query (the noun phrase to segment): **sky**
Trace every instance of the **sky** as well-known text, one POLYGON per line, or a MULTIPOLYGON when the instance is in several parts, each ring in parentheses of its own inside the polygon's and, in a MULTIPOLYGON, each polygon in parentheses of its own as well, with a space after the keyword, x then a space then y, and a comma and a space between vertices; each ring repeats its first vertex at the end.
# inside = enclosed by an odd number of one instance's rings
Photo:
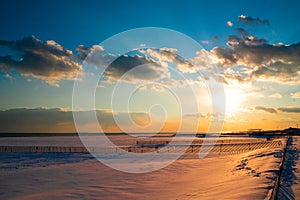
MULTIPOLYGON (((0 23, 2 27, 0 33, 0 132, 75 132, 73 113, 84 116, 94 109, 102 131, 109 132, 127 131, 132 132, 178 131, 186 132, 197 131, 202 132, 211 131, 215 121, 222 121, 222 127, 215 128, 221 131, 242 131, 254 128, 268 130, 281 129, 298 126, 300 117, 300 26, 298 22, 300 2, 295 1, 153 1, 29 1, 2 1, 0 9, 0 23), (140 34, 135 40, 141 39, 140 48, 122 55, 115 53, 126 44, 133 44, 135 39, 124 38, 126 42, 103 45, 108 38, 125 31, 144 27, 158 27, 184 34, 183 40, 176 34, 169 37, 157 34, 140 34), (98 84, 96 91, 94 108, 87 107, 75 108, 72 99, 75 85, 93 78, 104 68, 100 63, 105 58, 109 64, 98 84), (163 41, 159 48, 146 48, 149 41, 158 41, 163 38, 173 44, 163 46, 163 41), (224 98, 218 98, 223 93, 214 88, 218 85, 222 87, 224 98), (198 44, 189 45, 189 37, 198 44), (219 107, 224 104, 224 111, 219 107), (207 87, 209 81, 214 83, 207 87), (129 97, 129 91, 134 91, 129 97)), ((85 120, 83 130, 87 132, 96 131, 89 121, 85 120)))

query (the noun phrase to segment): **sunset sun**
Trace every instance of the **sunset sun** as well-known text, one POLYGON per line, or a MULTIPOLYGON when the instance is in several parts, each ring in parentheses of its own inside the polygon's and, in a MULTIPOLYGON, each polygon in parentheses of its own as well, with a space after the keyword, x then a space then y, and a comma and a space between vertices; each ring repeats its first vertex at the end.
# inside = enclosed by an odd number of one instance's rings
POLYGON ((231 88, 227 88, 225 89, 226 103, 226 113, 229 115, 235 115, 235 114, 242 105, 244 98, 244 94, 242 94, 239 90, 231 88))

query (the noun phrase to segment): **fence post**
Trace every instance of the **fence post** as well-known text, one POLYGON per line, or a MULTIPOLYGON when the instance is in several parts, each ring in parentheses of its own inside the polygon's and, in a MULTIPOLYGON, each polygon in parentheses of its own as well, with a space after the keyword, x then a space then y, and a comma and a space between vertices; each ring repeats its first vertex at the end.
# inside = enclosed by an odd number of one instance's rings
POLYGON ((287 149, 289 145, 291 138, 292 137, 289 137, 286 142, 286 145, 283 152, 283 156, 282 160, 280 164, 279 171, 275 182, 274 187, 272 191, 271 196, 269 199, 272 200, 276 200, 278 199, 278 195, 281 179, 281 175, 284 167, 285 159, 287 151, 287 149))

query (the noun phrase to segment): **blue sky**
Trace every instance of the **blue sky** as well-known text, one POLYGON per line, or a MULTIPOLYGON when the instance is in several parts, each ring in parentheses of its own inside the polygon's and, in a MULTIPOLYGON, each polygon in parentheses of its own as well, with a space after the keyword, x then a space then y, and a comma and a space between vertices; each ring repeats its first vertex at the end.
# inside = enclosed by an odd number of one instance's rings
MULTIPOLYGON (((287 46, 294 44, 296 49, 300 40, 299 11, 300 1, 261 1, 257 0, 229 1, 122 1, 73 1, 69 0, 63 1, 37 1, 29 0, 27 1, 2 1, 0 9, 0 23, 2 27, 0 33, 0 56, 6 56, 10 55, 18 59, 19 53, 15 53, 15 47, 13 41, 21 41, 25 38, 37 42, 53 41, 74 53, 70 57, 77 57, 80 53, 76 49, 80 45, 89 48, 118 33, 131 29, 142 27, 159 27, 171 29, 185 34, 201 44, 209 55, 219 58, 220 64, 227 56, 222 54, 224 49, 231 49, 226 44, 230 35, 238 36, 243 42, 247 40, 237 33, 236 28, 242 28, 250 34, 246 37, 254 36, 258 39, 262 39, 264 44, 260 47, 270 46, 282 43, 287 46), (252 20, 261 22, 267 20, 269 25, 246 25, 238 21, 238 16, 242 15, 249 16, 252 20), (233 24, 232 28, 227 25, 228 20, 233 24), (6 43, 10 43, 7 47, 6 43)), ((261 116, 257 126, 263 126, 263 120, 269 120, 267 128, 273 128, 277 127, 276 123, 282 119, 287 119, 280 127, 284 127, 290 124, 298 123, 299 113, 297 116, 300 96, 299 76, 291 80, 287 79, 288 73, 283 66, 288 63, 297 62, 299 58, 296 50, 294 56, 289 58, 277 68, 282 73, 277 76, 264 71, 265 68, 259 68, 266 62, 274 60, 271 59, 259 63, 250 59, 246 61, 239 60, 231 63, 222 63, 220 67, 225 72, 232 70, 240 74, 246 65, 248 71, 256 67, 260 69, 253 70, 255 79, 241 83, 229 83, 225 86, 233 97, 239 101, 228 117, 228 122, 234 130, 244 129, 247 124, 241 125, 237 123, 239 117, 249 121, 250 117, 239 111, 247 108, 251 114, 261 116), (293 108, 296 112, 288 112, 282 108, 293 108), (276 120, 272 121, 276 113, 276 120), (237 124, 230 124, 230 120, 237 124)), ((74 80, 66 70, 66 76, 48 75, 53 72, 47 70, 47 74, 38 75, 45 69, 37 69, 36 65, 16 68, 1 69, 0 61, 0 95, 1 101, 0 110, 7 110, 17 108, 35 108, 39 107, 72 109, 72 92, 74 80), (33 76, 29 70, 35 71, 33 76)), ((104 96, 112 93, 109 85, 99 90, 104 96)), ((109 109, 109 101, 100 103, 99 109, 109 109)), ((283 61, 288 54, 280 55, 275 54, 275 60, 283 61)), ((271 57, 277 50, 261 51, 271 57)), ((81 63, 71 63, 73 70, 78 70, 81 63)), ((241 46, 237 46, 234 50, 237 55, 241 46)), ((3 61, 3 66, 9 65, 7 61, 3 61)), ((293 70, 294 75, 300 72, 293 70)), ((260 57, 255 54, 253 59, 260 57)), ((143 100, 143 95, 138 98, 143 100)), ((270 63, 271 69, 274 63, 270 63)), ((149 56, 155 60, 159 59, 149 56)))
POLYGON ((9 1, 3 2, 0 9, 1 13, 0 22, 3 28, 0 34, 1 39, 10 40, 20 39, 33 34, 42 40, 52 39, 69 49, 73 49, 79 44, 91 45, 97 43, 119 32, 134 28, 152 26, 163 27, 173 29, 185 33, 197 41, 210 38, 216 35, 224 39, 233 31, 226 26, 226 22, 230 20, 234 21, 238 15, 244 14, 270 20, 271 28, 275 33, 271 39, 275 41, 284 40, 283 42, 291 43, 296 41, 300 31, 296 26, 300 15, 298 11, 300 5, 300 1, 261 1, 257 0, 241 1, 138 1, 56 1, 30 1, 9 1))

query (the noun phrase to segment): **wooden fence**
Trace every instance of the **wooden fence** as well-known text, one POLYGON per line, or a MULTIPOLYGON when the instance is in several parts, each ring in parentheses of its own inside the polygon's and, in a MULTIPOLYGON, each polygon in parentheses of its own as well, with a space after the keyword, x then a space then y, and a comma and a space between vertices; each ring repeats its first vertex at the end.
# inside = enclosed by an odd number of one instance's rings
POLYGON ((99 148, 101 147, 91 147, 87 148, 83 146, 79 147, 51 146, 0 146, 0 152, 5 153, 21 152, 42 153, 60 152, 69 153, 83 153, 88 152, 111 153, 121 153, 123 150, 128 152, 139 153, 155 152, 160 153, 164 152, 173 153, 179 153, 183 152, 188 153, 194 153, 205 152, 213 152, 226 153, 235 152, 239 153, 265 148, 273 148, 282 146, 281 140, 271 140, 273 141, 260 142, 244 143, 230 144, 226 143, 226 144, 221 143, 213 144, 200 144, 182 145, 178 144, 174 145, 168 144, 147 144, 128 146, 99 148))

